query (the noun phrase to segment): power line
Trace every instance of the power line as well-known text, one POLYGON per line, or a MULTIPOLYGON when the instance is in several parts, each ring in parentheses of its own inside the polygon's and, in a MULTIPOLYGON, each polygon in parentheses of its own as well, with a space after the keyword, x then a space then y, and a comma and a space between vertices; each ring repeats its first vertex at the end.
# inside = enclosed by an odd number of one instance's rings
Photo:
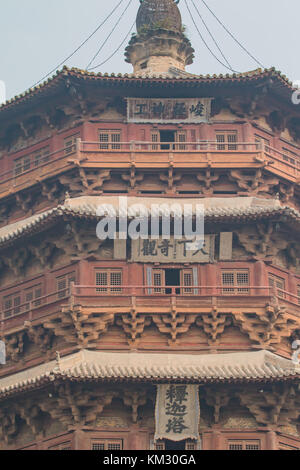
POLYGON ((211 9, 204 0, 201 0, 202 2, 214 17, 223 28, 231 37, 252 59, 257 63, 260 67, 265 68, 264 65, 262 65, 260 61, 253 56, 240 42, 230 31, 221 21, 217 16, 211 9))
POLYGON ((196 9, 197 13, 201 20, 204 26, 208 32, 210 36, 220 53, 228 65, 231 70, 233 68, 222 51, 207 25, 195 4, 194 0, 191 0, 195 9, 196 9))
POLYGON ((93 67, 88 69, 89 70, 95 70, 95 69, 100 67, 109 61, 120 49, 130 34, 133 29, 134 26, 136 21, 135 20, 131 27, 129 31, 121 43, 115 51, 105 60, 101 63, 96 66, 93 67))
POLYGON ((33 88, 43 81, 50 75, 52 74, 63 65, 71 58, 89 41, 99 30, 108 20, 118 8, 124 0, 120 0, 118 4, 116 6, 111 12, 95 30, 89 35, 87 39, 82 42, 70 55, 61 62, 54 68, 37 82, 29 88, 33 88))
POLYGON ((240 73, 236 71, 231 67, 229 67, 220 60, 214 53, 209 46, 205 40, 198 27, 195 21, 190 9, 186 0, 184 0, 185 2, 185 4, 191 17, 193 23, 201 39, 214 58, 224 67, 231 71, 231 72, 240 73))
POLYGON ((101 46, 98 50, 97 52, 89 63, 86 68, 88 69, 100 53, 107 42, 114 32, 124 16, 126 12, 130 6, 133 0, 130 0, 122 13, 111 31, 104 41, 101 46))

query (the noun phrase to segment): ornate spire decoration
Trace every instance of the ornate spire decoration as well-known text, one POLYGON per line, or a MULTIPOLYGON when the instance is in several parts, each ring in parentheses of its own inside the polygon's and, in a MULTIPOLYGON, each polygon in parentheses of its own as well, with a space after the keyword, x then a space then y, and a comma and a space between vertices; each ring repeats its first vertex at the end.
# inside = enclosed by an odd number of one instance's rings
POLYGON ((190 42, 185 35, 180 11, 177 5, 180 1, 168 0, 140 0, 141 4, 137 14, 136 24, 137 28, 137 34, 132 37, 126 50, 126 61, 132 64, 134 69, 134 73, 140 75, 152 75, 169 74, 172 72, 184 73, 185 67, 193 62, 194 52, 190 42))

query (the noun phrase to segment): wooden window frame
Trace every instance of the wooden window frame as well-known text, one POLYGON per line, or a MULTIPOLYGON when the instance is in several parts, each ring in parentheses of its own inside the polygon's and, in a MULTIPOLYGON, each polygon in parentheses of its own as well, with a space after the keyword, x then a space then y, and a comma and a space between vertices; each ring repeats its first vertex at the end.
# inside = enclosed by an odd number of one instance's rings
POLYGON ((158 151, 160 148, 160 134, 159 130, 153 129, 151 131, 151 141, 152 143, 151 150, 158 151))
POLYGON ((3 296, 2 303, 3 308, 4 318, 11 318, 17 315, 22 313, 22 291, 18 291, 5 296, 3 296), (6 304, 6 303, 10 303, 10 305, 7 309, 6 304))
POLYGON ((268 282, 269 286, 271 289, 275 289, 275 293, 276 292, 278 297, 282 299, 285 299, 286 295, 285 294, 285 289, 286 283, 285 279, 272 273, 268 273, 268 282))
POLYGON ((180 151, 185 151, 186 149, 187 136, 187 132, 186 131, 178 130, 179 131, 175 131, 175 149, 173 150, 180 151))
POLYGON ((122 133, 122 129, 99 129, 98 133, 99 147, 100 150, 121 150, 122 133), (107 136, 107 140, 101 140, 101 136, 107 136), (118 135, 117 140, 113 140, 117 137, 118 135))
POLYGON ((231 151, 238 150, 238 134, 237 130, 216 130, 215 132, 217 144, 217 150, 222 151, 231 151), (223 137, 223 140, 220 138, 223 137))
POLYGON ((295 166, 300 162, 300 155, 297 153, 285 147, 282 147, 283 159, 288 162, 295 166))
POLYGON ((261 450, 262 446, 261 445, 261 440, 259 439, 228 439, 227 442, 227 450, 247 451, 254 450, 256 451, 261 450), (231 446, 234 447, 239 447, 237 448, 231 448, 231 446), (251 448, 254 447, 256 448, 251 448))
POLYGON ((75 153, 76 153, 77 145, 77 139, 80 139, 81 135, 80 133, 76 133, 64 138, 64 154, 67 155, 71 155, 75 153))
POLYGON ((40 283, 33 286, 27 287, 29 288, 24 289, 24 311, 28 311, 31 304, 34 307, 38 307, 42 304, 42 300, 41 299, 43 295, 43 287, 42 283, 40 283))
MULTIPOLYGON (((193 268, 185 268, 179 267, 174 269, 178 269, 180 272, 180 286, 177 288, 180 289, 180 295, 194 295, 195 293, 193 287, 195 284, 193 268), (186 282, 186 276, 189 276, 190 280, 186 282)), ((167 269, 171 269, 173 268, 160 268, 152 267, 152 282, 153 290, 154 294, 166 294, 166 290, 169 287, 160 287, 166 285, 165 272, 167 269)))
POLYGON ((185 268, 180 270, 180 283, 182 287, 182 294, 185 295, 193 295, 194 291, 195 290, 191 287, 195 284, 194 280, 194 276, 193 269, 191 268, 185 268), (189 280, 186 279, 190 278, 189 279, 189 280))
POLYGON ((250 290, 250 273, 249 269, 221 269, 221 279, 222 295, 242 295, 249 294, 250 290), (230 276, 233 282, 224 282, 225 276, 230 276), (240 282, 244 278, 248 280, 245 282, 240 282))
POLYGON ((18 176, 30 170, 31 166, 31 160, 30 155, 27 155, 14 160, 14 176, 18 176))
POLYGON ((17 176, 23 174, 33 168, 36 168, 45 163, 49 161, 50 153, 50 147, 51 146, 47 145, 29 154, 23 156, 15 160, 14 161, 14 175, 17 176))
POLYGON ((77 272, 73 271, 72 272, 61 275, 56 277, 56 289, 58 301, 59 300, 67 298, 70 293, 70 288, 71 282, 76 282, 76 273, 77 272), (65 287, 61 288, 60 287, 60 282, 64 282, 65 287))
POLYGON ((46 146, 32 153, 31 158, 32 156, 32 166, 33 168, 38 167, 43 164, 48 162, 50 157, 50 147, 48 146, 46 146))
POLYGON ((122 439, 116 439, 110 438, 106 439, 105 438, 101 439, 92 439, 91 442, 91 450, 94 451, 119 451, 124 450, 124 440, 122 439), (93 448, 97 446, 99 446, 99 448, 93 448), (115 447, 119 447, 120 448, 115 448, 115 447))
POLYGON ((96 292, 105 294, 114 295, 120 295, 123 291, 122 287, 123 283, 123 269, 119 268, 95 268, 95 278, 96 292), (98 283, 98 279, 97 279, 100 274, 106 276, 106 282, 102 284, 98 283), (112 281, 114 275, 118 275, 120 278, 120 284, 114 284, 112 281))
POLYGON ((270 150, 271 144, 271 140, 268 138, 264 136, 258 135, 260 134, 255 134, 254 136, 257 150, 263 150, 261 146, 262 142, 264 145, 264 147, 267 152, 271 151, 270 150))
MULTIPOLYGON (((170 145, 170 151, 174 150, 177 151, 185 151, 187 147, 186 143, 187 141, 187 131, 185 130, 174 130, 170 129, 175 132, 174 133, 175 135, 175 139, 173 145, 170 145)), ((151 132, 151 143, 152 141, 151 148, 153 150, 161 150, 161 145, 165 144, 161 142, 160 137, 160 131, 156 129, 152 129, 151 132)))

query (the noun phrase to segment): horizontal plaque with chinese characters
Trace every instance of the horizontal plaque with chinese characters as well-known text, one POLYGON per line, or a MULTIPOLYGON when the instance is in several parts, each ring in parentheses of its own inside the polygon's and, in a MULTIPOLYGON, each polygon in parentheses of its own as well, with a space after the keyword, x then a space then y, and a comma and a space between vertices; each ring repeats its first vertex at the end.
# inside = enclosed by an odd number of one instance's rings
POLYGON ((132 261, 137 262, 183 263, 210 263, 214 261, 215 235, 205 235, 204 245, 202 242, 198 247, 196 243, 191 243, 191 241, 184 238, 175 240, 173 236, 169 239, 160 239, 156 240, 151 238, 145 239, 140 238, 132 241, 132 261))
POLYGON ((195 123, 208 122, 211 114, 211 98, 195 98, 178 99, 172 98, 168 99, 138 98, 127 98, 127 104, 128 122, 152 123, 178 123, 182 122, 195 123))
POLYGON ((157 386, 156 413, 156 419, 155 440, 167 439, 174 441, 181 441, 187 439, 199 440, 199 430, 200 410, 198 393, 199 389, 199 385, 164 384, 157 386))

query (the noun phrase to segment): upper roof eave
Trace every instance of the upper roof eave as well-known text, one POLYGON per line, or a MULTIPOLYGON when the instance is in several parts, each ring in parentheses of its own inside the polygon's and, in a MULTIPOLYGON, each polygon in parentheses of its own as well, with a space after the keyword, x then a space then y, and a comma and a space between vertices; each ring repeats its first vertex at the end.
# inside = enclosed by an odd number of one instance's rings
MULTIPOLYGON (((97 209, 100 204, 114 205, 118 217, 119 215, 118 208, 114 197, 92 196, 89 197, 83 196, 82 197, 71 199, 67 199, 64 204, 9 225, 0 228, 0 250, 10 246, 18 240, 24 237, 41 232, 50 225, 65 217, 95 220, 100 219, 97 215, 97 209)), ((216 207, 214 205, 205 208, 205 217, 206 223, 212 223, 216 224, 220 223, 237 222, 242 223, 251 221, 277 219, 284 216, 288 222, 299 225, 300 219, 300 213, 294 208, 287 206, 281 206, 277 200, 267 200, 252 198, 234 198, 235 206, 229 203, 234 200, 225 199, 216 207), (238 202, 242 199, 242 203, 238 202)), ((147 205, 147 200, 144 198, 132 198, 135 202, 139 202, 147 205)), ((149 204, 160 203, 160 199, 150 199, 149 204)), ((192 199, 183 199, 183 203, 189 203, 193 201, 192 199)), ((212 202, 218 202, 219 198, 213 198, 212 202)), ((206 204, 202 198, 201 204, 206 204)), ((162 202, 169 202, 166 198, 162 202)), ((131 218, 130 211, 127 217, 131 218)), ((194 204, 198 201, 194 199, 194 204)))
POLYGON ((98 382, 118 382, 169 383, 175 382, 184 383, 208 384, 274 382, 291 381, 300 381, 300 368, 291 361, 266 350, 217 354, 190 355, 184 354, 138 353, 125 353, 82 350, 64 357, 58 357, 56 361, 51 361, 0 379, 0 400, 18 393, 35 389, 58 380, 62 380, 98 382))
POLYGON ((55 75, 36 87, 32 88, 0 105, 0 117, 4 113, 21 104, 32 102, 33 99, 47 96, 48 92, 59 86, 60 83, 72 78, 85 81, 95 81, 106 86, 108 83, 113 87, 139 84, 148 85, 157 85, 165 87, 178 85, 187 87, 199 84, 212 86, 221 85, 247 85, 268 79, 272 79, 276 81, 280 88, 288 90, 290 92, 294 90, 293 83, 283 74, 274 68, 266 69, 258 69, 250 72, 240 73, 213 75, 195 75, 191 74, 183 77, 168 77, 160 75, 143 76, 139 76, 132 74, 98 73, 90 72, 76 68, 69 68, 65 66, 62 70, 57 71, 55 75))

